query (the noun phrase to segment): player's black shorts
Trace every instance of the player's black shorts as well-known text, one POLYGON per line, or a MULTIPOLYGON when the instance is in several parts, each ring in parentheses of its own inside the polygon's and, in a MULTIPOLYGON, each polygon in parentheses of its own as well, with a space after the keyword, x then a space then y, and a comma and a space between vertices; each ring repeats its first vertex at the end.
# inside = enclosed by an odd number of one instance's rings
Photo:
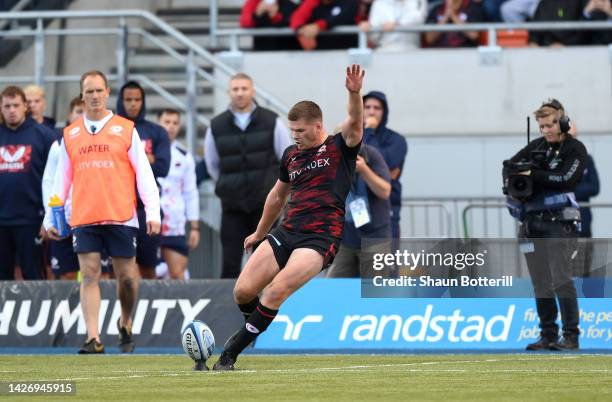
POLYGON ((64 273, 75 272, 79 272, 79 263, 77 255, 73 249, 72 240, 72 236, 68 236, 67 238, 58 241, 50 240, 51 267, 55 276, 58 278, 64 273))
POLYGON ((161 236, 161 247, 170 249, 179 253, 187 257, 189 253, 188 244, 187 246, 187 241, 184 235, 179 236, 161 236))
POLYGON ((146 217, 144 209, 137 209, 139 228, 137 236, 137 240, 136 261, 138 265, 149 267, 155 267, 157 264, 159 259, 160 235, 151 236, 147 234, 146 217))
POLYGON ((284 268, 294 250, 300 248, 305 248, 312 249, 321 254, 324 258, 322 269, 327 268, 333 261, 338 250, 340 240, 315 234, 306 234, 290 232, 281 227, 277 227, 268 234, 267 238, 273 250, 275 257, 280 269, 284 268))

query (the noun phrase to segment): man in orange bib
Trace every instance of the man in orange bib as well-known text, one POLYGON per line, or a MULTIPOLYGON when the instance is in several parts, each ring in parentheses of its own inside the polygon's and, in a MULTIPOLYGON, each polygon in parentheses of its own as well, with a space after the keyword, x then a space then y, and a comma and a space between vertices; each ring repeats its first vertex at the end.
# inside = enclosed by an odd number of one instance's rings
MULTIPOLYGON (((85 104, 85 114, 64 129, 57 170, 54 179, 52 192, 64 202, 72 186, 72 213, 69 222, 73 230, 73 247, 78 256, 82 278, 80 296, 81 305, 87 329, 87 339, 79 353, 104 353, 104 347, 100 341, 98 326, 101 299, 99 285, 101 270, 101 250, 106 249, 112 258, 117 278, 117 293, 121 306, 121 315, 117 323, 120 341, 119 347, 123 353, 132 353, 134 346, 131 329, 132 313, 136 302, 140 276, 135 261, 138 220, 136 212, 136 189, 145 206, 147 233, 154 235, 160 232, 160 206, 158 189, 142 143, 132 121, 113 114, 106 106, 110 92, 105 75, 98 71, 88 71, 82 75, 80 82, 82 97, 85 104)), ((51 215, 47 213, 44 223, 50 238, 58 240, 60 235, 53 225, 51 215)))

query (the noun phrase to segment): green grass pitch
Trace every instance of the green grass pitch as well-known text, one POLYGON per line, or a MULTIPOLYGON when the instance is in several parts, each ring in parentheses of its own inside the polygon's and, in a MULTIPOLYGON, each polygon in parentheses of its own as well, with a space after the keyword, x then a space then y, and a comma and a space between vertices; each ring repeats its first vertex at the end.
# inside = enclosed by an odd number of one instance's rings
MULTIPOLYGON (((0 400, 15 401, 19 400, 80 401, 106 400, 111 401, 159 401, 184 400, 217 401, 239 400, 246 401, 379 401, 386 400, 409 401, 531 401, 612 401, 612 355, 564 354, 420 355, 247 355, 240 358, 235 372, 191 372, 193 364, 185 355, 109 355, 103 356, 37 355, 0 355, 0 382, 29 381, 75 381, 77 395, 52 397, 0 395, 0 400)), ((216 360, 215 356, 208 363, 209 367, 216 360)))

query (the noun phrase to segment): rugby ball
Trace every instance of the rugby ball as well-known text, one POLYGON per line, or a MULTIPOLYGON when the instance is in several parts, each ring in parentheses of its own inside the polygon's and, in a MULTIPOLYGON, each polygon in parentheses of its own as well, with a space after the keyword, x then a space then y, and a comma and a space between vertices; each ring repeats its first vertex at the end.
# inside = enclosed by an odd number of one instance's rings
POLYGON ((183 330, 181 336, 183 349, 190 358, 197 362, 205 362, 213 353, 215 345, 214 335, 208 325, 203 322, 198 320, 193 320, 183 330))

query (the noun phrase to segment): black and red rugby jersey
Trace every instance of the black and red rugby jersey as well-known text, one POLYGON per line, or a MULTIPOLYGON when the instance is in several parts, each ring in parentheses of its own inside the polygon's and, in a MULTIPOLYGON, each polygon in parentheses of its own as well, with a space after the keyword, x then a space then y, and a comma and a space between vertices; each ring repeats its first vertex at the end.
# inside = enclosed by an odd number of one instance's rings
POLYGON ((291 191, 287 216, 281 226, 288 231, 298 233, 308 233, 328 235, 336 239, 341 239, 344 223, 345 201, 351 186, 351 182, 360 145, 351 148, 347 147, 342 135, 339 133, 327 138, 324 143, 311 149, 299 150, 295 144, 285 150, 280 165, 279 179, 284 182, 290 183, 291 191))

